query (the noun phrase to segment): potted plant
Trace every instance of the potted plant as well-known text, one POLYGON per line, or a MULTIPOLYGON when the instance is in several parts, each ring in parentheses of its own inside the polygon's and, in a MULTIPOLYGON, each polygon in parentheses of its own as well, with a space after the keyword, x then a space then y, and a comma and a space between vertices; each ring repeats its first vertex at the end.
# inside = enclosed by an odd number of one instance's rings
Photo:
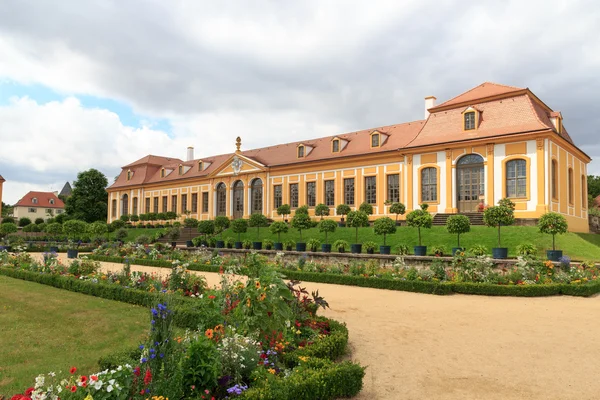
POLYGON ((286 251, 292 251, 296 243, 292 240, 288 240, 284 242, 283 243, 283 247, 284 247, 286 251))
POLYGON ((447 218, 446 225, 447 231, 451 234, 457 234, 457 247, 452 247, 452 255, 454 256, 457 251, 461 251, 465 250, 460 246, 460 234, 466 233, 470 231, 470 221, 468 217, 464 215, 453 215, 447 218))
POLYGON ((253 242, 253 250, 262 250, 262 241, 260 241, 260 227, 264 227, 268 226, 268 222, 266 216, 261 213, 255 213, 250 216, 249 225, 251 227, 256 227, 257 231, 256 241, 253 242))
POLYGON ((263 245, 266 250, 272 250, 274 244, 272 240, 268 239, 264 239, 263 241, 263 245))
POLYGON ((241 218, 234 220, 231 224, 231 228, 232 232, 237 234, 237 240, 235 243, 235 248, 238 249, 242 249, 242 247, 241 234, 247 232, 248 225, 248 221, 242 218, 241 218))
POLYGON ((442 245, 436 245, 438 246, 433 246, 431 250, 434 256, 439 257, 443 257, 446 252, 446 248, 442 245))
POLYGON ((427 246, 422 246, 421 232, 421 228, 431 228, 433 220, 432 216, 427 212, 428 204, 422 204, 420 209, 414 210, 407 215, 406 219, 408 227, 409 226, 418 228, 418 241, 419 245, 414 247, 414 254, 418 256, 425 256, 427 253, 427 246))
POLYGON ((302 241, 302 230, 308 229, 312 227, 312 221, 309 215, 303 211, 299 207, 296 211, 291 221, 291 226, 299 231, 300 237, 300 242, 296 243, 296 251, 302 251, 300 252, 306 251, 306 243, 302 241))
MULTIPOLYGON (((50 252, 58 252, 57 237, 61 234, 63 233, 63 228, 62 224, 55 222, 47 225, 45 228, 46 233, 53 239, 53 241, 49 248, 50 252)), ((108 231, 108 225, 107 227, 107 233, 108 231)))
POLYGON ((199 221, 197 229, 199 233, 203 235, 203 243, 207 245, 207 236, 210 235, 214 234, 215 228, 214 221, 210 220, 201 220, 203 221, 199 221))
POLYGON ((369 216, 373 214, 374 210, 372 205, 366 202, 363 202, 359 207, 359 211, 361 211, 365 213, 369 216))
POLYGON ((175 248, 177 244, 177 240, 180 238, 181 232, 180 228, 178 227, 174 227, 169 230, 168 235, 171 240, 171 244, 173 248, 175 248))
POLYGON ((388 217, 382 217, 374 220, 374 230, 375 234, 379 235, 383 235, 383 244, 380 248, 380 254, 390 254, 391 250, 391 246, 386 245, 386 238, 387 234, 392 234, 396 233, 397 229, 396 223, 392 219, 388 217))
POLYGON ((214 220, 215 231, 216 230, 220 236, 220 240, 217 240, 215 244, 216 248, 222 248, 224 247, 224 243, 222 234, 224 230, 228 228, 230 224, 230 219, 225 216, 217 216, 214 220))
POLYGON ((75 240, 79 239, 81 235, 85 233, 87 229, 87 223, 83 221, 79 220, 67 220, 63 225, 63 230, 69 239, 68 258, 77 258, 78 254, 77 248, 75 245, 75 240))
POLYGON ((307 248, 312 252, 314 252, 318 251, 320 244, 321 244, 319 240, 315 238, 312 238, 308 240, 306 244, 307 248))
POLYGON ((362 245, 358 241, 358 229, 361 227, 369 227, 369 222, 368 215, 363 211, 350 211, 347 215, 347 222, 349 227, 355 228, 355 243, 351 244, 351 252, 356 254, 362 252, 362 245))
POLYGON ((5 250, 9 251, 10 249, 6 241, 7 241, 8 234, 9 235, 18 231, 18 228, 16 224, 12 223, 4 223, 0 224, 0 238, 2 238, 5 244, 0 250, 5 250))
POLYGON ((348 242, 344 240, 338 239, 333 244, 333 249, 340 253, 344 253, 349 247, 349 246, 348 242))
POLYGON ((548 260, 557 261, 563 256, 563 250, 556 250, 555 245, 555 236, 558 234, 563 234, 567 232, 568 228, 568 224, 566 218, 560 214, 553 212, 547 212, 541 216, 538 222, 539 232, 552 235, 552 250, 547 250, 546 252, 548 260))
POLYGON ((248 240, 250 239, 244 239, 242 243, 244 249, 249 250, 252 248, 252 241, 248 240))
POLYGON ((336 214, 341 216, 339 224, 340 228, 345 226, 345 217, 351 210, 350 206, 349 206, 345 204, 341 204, 336 207, 336 214))
POLYGON ((319 203, 315 208, 315 215, 320 217, 321 222, 322 221, 324 216, 329 216, 330 214, 330 208, 326 205, 322 203, 319 203))
POLYGON ((278 215, 283 217, 285 223, 289 222, 288 221, 287 215, 288 217, 291 213, 291 208, 289 204, 283 204, 276 209, 276 211, 278 215))
POLYGON ((399 202, 395 202, 391 204, 389 211, 391 213, 396 214, 395 224, 398 226, 400 225, 400 221, 398 221, 398 216, 400 215, 404 215, 406 211, 406 208, 404 204, 399 202))
MULTIPOLYGON (((374 254, 374 252, 377 247, 377 243, 376 243, 372 241, 367 241, 363 243, 363 247, 364 247, 367 254, 374 254)), ((383 252, 382 254, 384 254, 383 252)), ((387 254, 389 254, 388 252, 387 254)))
POLYGON ((325 241, 326 242, 321 245, 321 251, 327 253, 331 252, 331 244, 328 244, 328 233, 332 233, 336 230, 338 225, 335 221, 327 219, 320 222, 319 226, 319 230, 320 232, 325 234, 325 241))
POLYGON ((224 239, 224 244, 226 248, 231 249, 233 248, 234 244, 234 239, 230 237, 228 237, 224 239))
POLYGON ((492 249, 492 257, 496 259, 506 259, 508 255, 508 249, 501 247, 501 226, 508 226, 514 224, 514 213, 513 209, 505 205, 500 205, 487 208, 484 212, 483 220, 486 226, 491 227, 498 227, 498 247, 492 249))
POLYGON ((281 233, 287 233, 289 228, 287 224, 285 222, 281 221, 274 221, 269 227, 270 232, 277 235, 277 241, 274 245, 274 249, 278 251, 284 250, 283 249, 283 244, 281 241, 281 236, 280 238, 281 233))

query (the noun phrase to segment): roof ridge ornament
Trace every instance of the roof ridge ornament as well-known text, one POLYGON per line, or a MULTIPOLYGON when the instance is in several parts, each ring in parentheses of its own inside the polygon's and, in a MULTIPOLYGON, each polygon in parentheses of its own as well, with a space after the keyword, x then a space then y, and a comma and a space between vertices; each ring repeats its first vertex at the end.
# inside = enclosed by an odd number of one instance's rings
POLYGON ((236 139, 236 153, 240 153, 242 151, 240 150, 241 144, 241 137, 238 136, 236 139))

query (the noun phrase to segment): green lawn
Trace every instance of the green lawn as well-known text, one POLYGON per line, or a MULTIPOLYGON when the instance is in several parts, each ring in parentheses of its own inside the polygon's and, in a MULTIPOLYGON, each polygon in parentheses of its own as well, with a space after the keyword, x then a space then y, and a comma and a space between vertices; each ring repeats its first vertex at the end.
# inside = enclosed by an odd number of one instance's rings
POLYGON ((31 282, 0 276, 0 397, 21 393, 28 387, 33 385, 35 377, 40 373, 67 371, 72 366, 76 366, 81 373, 92 373, 97 371, 97 361, 100 357, 120 350, 131 349, 143 340, 149 325, 149 311, 145 308, 71 292, 31 282))

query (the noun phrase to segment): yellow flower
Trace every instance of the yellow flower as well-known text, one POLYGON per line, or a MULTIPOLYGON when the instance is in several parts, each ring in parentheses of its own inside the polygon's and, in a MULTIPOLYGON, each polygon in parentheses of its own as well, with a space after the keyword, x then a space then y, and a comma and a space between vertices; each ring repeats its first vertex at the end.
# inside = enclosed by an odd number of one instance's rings
POLYGON ((301 331, 300 330, 296 330, 296 334, 299 335, 301 334, 301 331))
POLYGON ((214 333, 213 329, 207 329, 205 332, 205 336, 210 339, 212 339, 214 335, 214 333))
POLYGON ((259 281, 256 281, 255 283, 256 289, 260 289, 261 285, 259 281))
POLYGON ((275 369, 271 368, 269 368, 268 371, 269 373, 274 374, 276 373, 275 369))
POLYGON ((251 300, 249 299, 247 299, 246 303, 247 307, 251 307, 251 300))
POLYGON ((266 295, 267 294, 263 293, 259 296, 259 301, 264 301, 266 299, 266 295))
POLYGON ((304 362, 308 361, 309 357, 307 356, 299 356, 298 358, 302 361, 304 362))
POLYGON ((93 400, 93 396, 92 398, 91 394, 87 393, 89 394, 83 399, 86 400, 93 400))

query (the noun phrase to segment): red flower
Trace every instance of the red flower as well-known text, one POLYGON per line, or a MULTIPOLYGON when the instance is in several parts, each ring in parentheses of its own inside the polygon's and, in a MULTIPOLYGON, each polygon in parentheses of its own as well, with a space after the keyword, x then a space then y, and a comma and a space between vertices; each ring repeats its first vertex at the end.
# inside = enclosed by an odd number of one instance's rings
POLYGON ((70 373, 73 374, 77 371, 77 368, 75 367, 71 367, 70 369, 70 373))
POLYGON ((94 375, 91 375, 90 378, 92 381, 97 381, 98 379, 98 377, 94 375))
POLYGON ((82 385, 82 387, 85 387, 83 388, 87 387, 87 382, 83 382, 82 385))
POLYGON ((215 296, 213 295, 209 295, 209 297, 208 295, 209 299, 213 300, 214 298, 215 300, 215 296))
POLYGON ((141 373, 139 365, 138 367, 135 367, 133 371, 134 375, 136 376, 140 376, 141 373))
POLYGON ((77 388, 74 384, 73 387, 72 385, 70 389, 71 391, 72 392, 76 392, 77 390, 77 388))
POLYGON ((88 379, 87 380, 87 376, 83 375, 85 376, 81 376, 80 378, 80 382, 82 383, 86 383, 88 379))
POLYGON ((25 392, 25 395, 28 396, 30 396, 35 389, 32 387, 28 388, 25 392))
POLYGON ((152 379, 152 375, 150 369, 147 369, 145 374, 144 381, 145 385, 147 385, 151 383, 152 379))

